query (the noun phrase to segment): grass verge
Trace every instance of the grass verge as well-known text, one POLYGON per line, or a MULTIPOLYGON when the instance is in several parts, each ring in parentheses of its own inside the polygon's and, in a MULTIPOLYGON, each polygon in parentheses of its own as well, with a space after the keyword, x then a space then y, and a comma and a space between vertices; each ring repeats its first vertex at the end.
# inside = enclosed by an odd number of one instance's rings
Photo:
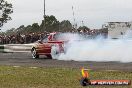
MULTIPOLYGON (((0 66, 0 88, 84 88, 80 86, 79 79, 81 76, 80 69, 64 68, 38 68, 20 67, 4 66, 0 66)), ((132 73, 130 72, 111 71, 92 71, 91 69, 90 74, 91 79, 127 79, 132 80, 132 73)), ((89 86, 85 88, 132 88, 132 85, 128 86, 89 86)))

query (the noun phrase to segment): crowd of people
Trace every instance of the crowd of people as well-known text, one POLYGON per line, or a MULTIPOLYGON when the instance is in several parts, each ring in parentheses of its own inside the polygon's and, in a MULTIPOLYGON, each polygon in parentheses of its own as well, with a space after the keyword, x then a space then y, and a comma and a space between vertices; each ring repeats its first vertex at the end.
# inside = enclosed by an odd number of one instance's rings
POLYGON ((15 35, 11 35, 7 36, 7 35, 0 36, 0 44, 26 44, 36 42, 38 40, 44 39, 42 38, 48 33, 44 32, 42 33, 33 33, 25 34, 21 34, 19 33, 15 35))
MULTIPOLYGON (((8 35, 0 35, 0 44, 24 44, 33 43, 37 41, 37 40, 41 40, 48 34, 50 34, 48 32, 45 32, 41 33, 35 33, 23 34, 17 33, 19 34, 10 35, 6 36, 8 35)), ((104 35, 102 36, 107 37, 107 33, 103 32, 99 30, 73 30, 69 32, 72 33, 78 33, 83 35, 87 35, 91 37, 89 38, 93 38, 99 35, 104 35)))

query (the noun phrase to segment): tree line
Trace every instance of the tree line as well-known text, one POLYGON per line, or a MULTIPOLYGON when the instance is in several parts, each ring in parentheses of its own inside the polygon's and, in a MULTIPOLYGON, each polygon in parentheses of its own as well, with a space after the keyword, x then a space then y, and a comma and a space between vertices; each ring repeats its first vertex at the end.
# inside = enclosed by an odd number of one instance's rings
MULTIPOLYGON (((43 19, 42 22, 40 25, 38 23, 34 23, 30 25, 26 26, 22 25, 20 27, 16 28, 11 28, 11 29, 6 31, 4 34, 9 35, 20 33, 22 34, 33 33, 48 32, 70 32, 78 30, 74 28, 73 27, 73 26, 69 20, 64 20, 60 22, 57 20, 55 16, 51 15, 52 16, 45 16, 45 22, 43 19)), ((85 26, 81 26, 77 29, 80 30, 84 30, 82 29, 87 30, 91 30, 87 27, 85 26)))
MULTIPOLYGON (((34 33, 49 32, 70 32, 74 31, 78 32, 76 31, 90 32, 90 29, 86 26, 81 26, 77 29, 74 28, 74 27, 69 20, 64 20, 60 22, 56 17, 52 15, 50 16, 46 15, 48 16, 45 16, 45 20, 42 20, 42 23, 39 25, 38 23, 34 23, 30 25, 27 26, 23 25, 19 26, 21 27, 16 28, 12 28, 6 31, 7 32, 2 32, 2 33, 0 32, 1 35, 12 35, 21 33, 22 34, 34 33)), ((12 4, 7 2, 8 1, 2 0, 0 0, 0 13, 1 11, 0 18, 0 27, 2 27, 6 22, 7 24, 7 21, 11 20, 10 14, 13 13, 13 8, 12 4)))
MULTIPOLYGON (((56 17, 52 15, 50 16, 46 15, 48 16, 45 16, 45 20, 42 20, 42 23, 39 25, 38 23, 34 23, 30 25, 26 26, 22 25, 20 27, 16 28, 12 28, 6 31, 7 32, 3 32, 1 33, 0 31, 0 34, 5 34, 9 35, 11 34, 20 33, 24 34, 24 33, 39 32, 45 32, 43 31, 50 32, 58 31, 61 32, 67 32, 75 30, 73 26, 69 20, 64 20, 60 22, 56 19, 56 17)), ((6 22, 7 24, 7 21, 11 20, 10 14, 14 13, 13 12, 13 8, 12 4, 7 2, 7 1, 4 0, 0 0, 0 14, 1 12, 0 17, 0 29, 6 22)), ((80 29, 88 29, 89 31, 89 28, 85 26, 77 28, 80 29)))

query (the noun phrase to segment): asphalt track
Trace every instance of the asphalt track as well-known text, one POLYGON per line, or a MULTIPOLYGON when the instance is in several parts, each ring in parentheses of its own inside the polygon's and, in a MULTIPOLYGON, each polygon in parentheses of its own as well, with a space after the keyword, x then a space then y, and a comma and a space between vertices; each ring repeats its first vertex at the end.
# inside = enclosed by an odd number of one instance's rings
POLYGON ((89 62, 91 61, 83 62, 71 61, 55 60, 49 59, 45 59, 42 57, 39 59, 32 59, 32 57, 30 53, 0 53, 0 64, 1 66, 5 65, 10 66, 24 66, 39 67, 58 67, 63 68, 61 67, 72 68, 79 68, 83 67, 94 70, 113 70, 113 71, 117 70, 124 71, 128 71, 132 72, 132 63, 128 63, 112 62, 89 62))

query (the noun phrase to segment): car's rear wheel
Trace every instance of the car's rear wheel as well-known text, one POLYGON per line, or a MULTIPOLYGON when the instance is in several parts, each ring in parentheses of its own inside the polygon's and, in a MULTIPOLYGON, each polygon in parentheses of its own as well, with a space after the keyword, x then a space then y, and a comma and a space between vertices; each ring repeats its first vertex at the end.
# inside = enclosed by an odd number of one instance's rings
POLYGON ((59 46, 57 45, 55 45, 51 47, 51 55, 52 59, 58 59, 61 53, 60 54, 59 46))
POLYGON ((33 60, 34 59, 39 58, 39 54, 38 56, 36 49, 34 48, 31 50, 33 60))
POLYGON ((46 55, 48 59, 52 59, 52 56, 50 55, 46 55))

